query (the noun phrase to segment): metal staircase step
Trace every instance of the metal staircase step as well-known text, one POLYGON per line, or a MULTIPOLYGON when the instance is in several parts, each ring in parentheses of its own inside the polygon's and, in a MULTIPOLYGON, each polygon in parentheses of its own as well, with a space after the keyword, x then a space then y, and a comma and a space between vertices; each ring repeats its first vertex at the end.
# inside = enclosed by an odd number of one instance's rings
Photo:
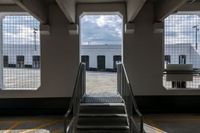
POLYGON ((130 133, 128 128, 124 129, 97 129, 99 130, 95 129, 97 130, 93 129, 85 129, 77 130, 77 133, 130 133))
POLYGON ((124 103, 82 103, 79 105, 84 106, 124 106, 124 103))
POLYGON ((82 103, 80 106, 80 114, 125 114, 125 108, 123 103, 82 103))
POLYGON ((129 128, 126 111, 125 110, 125 105, 122 100, 121 97, 109 99, 110 98, 105 99, 101 98, 89 98, 85 97, 85 99, 83 99, 79 109, 78 121, 76 127, 76 129, 77 133, 130 133, 129 128), (108 101, 117 101, 111 103, 108 101), (118 99, 121 102, 117 102, 118 99), (101 102, 104 101, 106 102, 101 102))
POLYGON ((119 116, 123 117, 127 117, 127 115, 125 114, 91 114, 87 113, 89 114, 79 114, 79 116, 89 117, 93 116, 91 117, 113 117, 118 116, 121 117, 119 116))
POLYGON ((98 97, 86 96, 81 99, 82 102, 85 103, 123 103, 123 100, 120 95, 115 95, 117 96, 103 97, 98 97))
POLYGON ((119 126, 119 127, 122 126, 128 126, 127 117, 125 116, 105 116, 107 117, 103 116, 79 116, 78 122, 78 126, 91 126, 100 127, 119 126))
POLYGON ((83 126, 77 125, 77 129, 90 130, 125 130, 130 128, 127 126, 83 126))

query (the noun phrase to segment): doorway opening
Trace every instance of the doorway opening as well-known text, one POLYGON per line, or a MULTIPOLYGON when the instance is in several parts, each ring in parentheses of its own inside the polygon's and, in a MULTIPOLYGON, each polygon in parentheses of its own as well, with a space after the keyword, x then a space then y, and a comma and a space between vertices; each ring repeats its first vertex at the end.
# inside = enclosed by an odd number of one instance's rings
POLYGON ((117 63, 121 62, 123 58, 122 54, 123 44, 123 16, 119 13, 114 12, 112 13, 83 13, 80 17, 80 55, 80 61, 86 63, 86 94, 92 96, 117 96, 117 63))

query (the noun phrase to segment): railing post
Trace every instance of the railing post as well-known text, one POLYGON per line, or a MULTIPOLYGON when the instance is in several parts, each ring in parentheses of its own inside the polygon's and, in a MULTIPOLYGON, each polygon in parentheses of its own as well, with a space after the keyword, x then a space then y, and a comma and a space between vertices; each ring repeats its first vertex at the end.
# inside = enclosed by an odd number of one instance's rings
POLYGON ((118 93, 122 94, 122 65, 123 64, 119 63, 117 65, 117 87, 118 93))
POLYGON ((82 96, 85 94, 86 90, 86 65, 87 64, 83 63, 83 69, 82 74, 83 72, 82 77, 82 87, 83 87, 82 89, 83 93, 82 91, 82 96))

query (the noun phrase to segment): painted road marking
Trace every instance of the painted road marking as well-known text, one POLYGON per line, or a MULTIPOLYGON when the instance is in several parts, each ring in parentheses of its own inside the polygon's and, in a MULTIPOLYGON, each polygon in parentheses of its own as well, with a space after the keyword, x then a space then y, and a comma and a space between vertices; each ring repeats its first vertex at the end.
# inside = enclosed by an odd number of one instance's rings
POLYGON ((13 125, 2 133, 9 133, 10 132, 15 128, 23 122, 20 121, 15 121, 13 125))
MULTIPOLYGON (((39 120, 35 119, 37 120, 18 120, 24 123, 27 122, 48 122, 60 120, 60 119, 53 120, 55 119, 51 120, 39 120)), ((1 120, 0 123, 11 123, 12 121, 12 123, 16 121, 14 120, 1 120)))
POLYGON ((151 125, 145 124, 145 126, 149 126, 148 127, 153 129, 155 132, 156 133, 166 133, 166 132, 158 128, 159 126, 151 119, 145 119, 146 122, 150 124, 151 125))
POLYGON ((63 133, 64 132, 64 128, 58 128, 60 129, 56 129, 50 132, 54 133, 63 133))
POLYGON ((158 128, 144 123, 144 129, 147 129, 145 131, 148 133, 168 133, 158 128))
POLYGON ((43 124, 32 129, 29 129, 25 131, 21 132, 22 133, 27 133, 38 130, 39 129, 44 128, 49 126, 60 122, 62 120, 57 120, 47 123, 43 124))

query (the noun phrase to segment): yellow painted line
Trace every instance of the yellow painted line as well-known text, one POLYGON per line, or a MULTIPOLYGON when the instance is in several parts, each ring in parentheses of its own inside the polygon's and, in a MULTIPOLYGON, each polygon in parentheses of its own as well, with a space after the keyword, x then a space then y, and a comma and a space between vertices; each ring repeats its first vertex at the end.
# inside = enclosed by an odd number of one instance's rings
POLYGON ((146 124, 144 125, 155 131, 155 133, 166 133, 166 132, 156 127, 146 124))
POLYGON ((13 125, 5 131, 2 133, 8 133, 12 131, 10 130, 12 130, 22 123, 21 121, 15 121, 13 125))
MULTIPOLYGON (((200 123, 200 120, 196 119, 154 119, 155 121, 162 122, 169 122, 178 123, 182 122, 187 123, 200 123)), ((148 121, 147 120, 147 122, 148 122, 148 121)))
POLYGON ((57 121, 53 121, 48 123, 43 124, 32 129, 30 129, 19 133, 28 133, 39 129, 47 127, 54 124, 58 123, 60 120, 55 120, 57 121))
POLYGON ((148 125, 147 123, 146 125, 153 129, 153 131, 154 129, 156 133, 166 133, 157 127, 159 127, 154 121, 150 119, 146 119, 146 122, 150 124, 148 125))
POLYGON ((50 133, 60 133, 64 132, 64 129, 63 128, 59 128, 59 129, 54 130, 50 133))
MULTIPOLYGON (((22 122, 49 122, 54 121, 56 120, 19 120, 22 122)), ((0 123, 10 123, 16 121, 14 120, 4 120, 0 121, 0 123)), ((61 121, 64 121, 62 120, 58 119, 61 121)), ((56 121, 58 121, 57 119, 56 121)))

